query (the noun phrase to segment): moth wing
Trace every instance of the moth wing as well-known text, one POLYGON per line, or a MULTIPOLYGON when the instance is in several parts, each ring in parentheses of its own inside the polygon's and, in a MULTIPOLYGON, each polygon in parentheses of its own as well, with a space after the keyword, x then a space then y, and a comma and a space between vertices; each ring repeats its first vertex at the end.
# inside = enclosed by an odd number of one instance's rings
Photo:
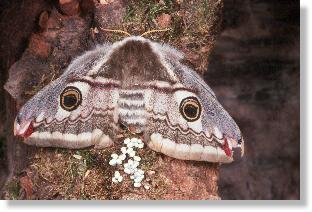
POLYGON ((158 51, 160 56, 163 58, 163 62, 167 68, 168 72, 173 72, 178 80, 177 84, 181 84, 185 90, 177 91, 173 93, 163 93, 155 91, 151 102, 154 113, 154 119, 151 123, 152 127, 149 128, 151 137, 150 147, 155 150, 179 159, 218 162, 222 162, 227 163, 239 158, 243 155, 244 145, 240 130, 233 119, 218 101, 214 92, 197 73, 186 66, 182 64, 183 54, 167 45, 154 44, 155 51, 158 51), (199 100, 202 110, 202 115, 197 121, 191 122, 186 121, 181 115, 178 109, 183 99, 188 97, 194 97, 199 100), (166 117, 159 115, 166 114, 166 117), (191 92, 186 91, 191 89, 191 92))
POLYGON ((221 149, 224 151, 218 151, 218 155, 222 154, 225 160, 227 159, 229 155, 235 160, 243 156, 244 150, 244 144, 240 129, 239 128, 234 120, 218 101, 215 95, 212 91, 200 76, 196 72, 185 66, 181 65, 178 74, 181 74, 181 80, 184 85, 188 87, 193 87, 197 89, 197 94, 201 102, 203 108, 202 125, 203 132, 209 136, 213 136, 217 142, 221 143, 221 149))
POLYGON ((112 144, 111 137, 113 135, 114 111, 115 95, 119 92, 115 89, 109 91, 101 88, 101 83, 106 79, 98 79, 97 74, 99 70, 103 69, 102 64, 105 57, 111 48, 111 46, 107 44, 85 53, 73 60, 62 75, 41 90, 22 107, 15 121, 15 126, 21 129, 31 122, 33 133, 23 141, 28 144, 40 146, 46 146, 72 148, 82 148, 94 145, 101 148, 112 144), (67 111, 62 106, 61 95, 67 87, 75 87, 79 92, 82 100, 80 105, 75 110, 67 111))

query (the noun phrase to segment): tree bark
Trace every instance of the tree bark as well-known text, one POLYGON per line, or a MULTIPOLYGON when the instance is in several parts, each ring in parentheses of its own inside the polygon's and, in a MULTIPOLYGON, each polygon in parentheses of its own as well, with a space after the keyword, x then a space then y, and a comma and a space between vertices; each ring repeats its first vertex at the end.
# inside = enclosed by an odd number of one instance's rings
POLYGON ((151 39, 169 43, 184 52, 190 65, 201 74, 207 69, 208 59, 218 33, 221 20, 222 1, 218 0, 172 1, 138 1, 108 0, 104 1, 90 0, 60 0, 59 4, 38 13, 37 24, 29 39, 28 46, 21 57, 8 71, 8 79, 5 85, 6 93, 5 98, 6 106, 5 110, 6 118, 6 145, 7 167, 9 176, 6 185, 2 188, 4 198, 9 199, 219 199, 217 186, 218 174, 218 164, 177 160, 154 152, 146 148, 142 150, 143 166, 147 174, 146 181, 150 188, 133 188, 129 180, 117 185, 113 184, 111 180, 114 170, 108 163, 110 154, 116 150, 116 146, 102 150, 87 149, 83 150, 68 150, 52 148, 40 148, 27 146, 13 135, 13 122, 19 108, 33 95, 63 72, 72 59, 98 44, 109 41, 113 42, 122 39, 122 35, 105 31, 102 29, 115 29, 124 30, 136 35, 151 29, 170 28, 171 30, 151 35, 151 39))

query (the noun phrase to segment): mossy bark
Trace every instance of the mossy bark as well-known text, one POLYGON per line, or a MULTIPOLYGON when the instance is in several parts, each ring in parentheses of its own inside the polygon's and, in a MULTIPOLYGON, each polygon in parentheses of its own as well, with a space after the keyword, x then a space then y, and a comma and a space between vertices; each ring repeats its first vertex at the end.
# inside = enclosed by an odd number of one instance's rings
POLYGON ((73 58, 99 43, 110 42, 122 39, 122 35, 105 31, 102 29, 117 29, 127 31, 134 35, 138 35, 148 30, 164 28, 169 28, 167 32, 161 32, 148 36, 154 40, 169 43, 186 54, 186 59, 193 68, 201 74, 206 70, 210 53, 218 33, 221 21, 222 1, 218 0, 204 0, 184 1, 180 0, 150 1, 145 0, 135 1, 111 0, 105 1, 87 0, 73 1, 63 1, 37 13, 32 33, 28 40, 28 44, 20 59, 12 65, 8 73, 8 79, 5 86, 6 92, 6 143, 7 167, 9 171, 9 177, 6 185, 2 190, 4 199, 219 199, 217 186, 218 174, 218 165, 204 162, 192 162, 173 159, 145 148, 138 153, 142 158, 142 166, 146 173, 146 182, 150 185, 150 189, 134 188, 129 180, 125 180, 122 184, 113 184, 111 180, 115 168, 108 165, 110 154, 118 149, 118 145, 102 150, 89 149, 81 150, 70 150, 51 148, 38 148, 25 145, 17 138, 13 137, 13 120, 20 106, 44 86, 61 74, 73 58))

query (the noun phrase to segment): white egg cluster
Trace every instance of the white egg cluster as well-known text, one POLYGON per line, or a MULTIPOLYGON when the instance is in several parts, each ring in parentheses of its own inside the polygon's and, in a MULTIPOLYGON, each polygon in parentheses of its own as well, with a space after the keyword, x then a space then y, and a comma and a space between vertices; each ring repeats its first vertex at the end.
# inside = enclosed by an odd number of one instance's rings
POLYGON ((120 173, 119 171, 115 171, 114 178, 113 176, 112 180, 114 183, 122 182, 123 178, 120 173))
MULTIPOLYGON (((141 159, 140 157, 136 155, 136 149, 141 149, 145 146, 141 139, 135 138, 127 138, 123 141, 126 146, 121 147, 121 154, 119 155, 115 154, 115 153, 111 155, 111 159, 108 163, 112 166, 116 166, 120 165, 121 169, 128 175, 130 175, 130 179, 132 179, 134 187, 141 187, 141 183, 143 180, 145 176, 144 175, 144 171, 141 169, 139 167, 141 159), (124 162, 128 157, 128 159, 124 164, 124 162)), ((116 171, 112 179, 113 183, 119 183, 123 181, 123 177, 121 175, 119 171, 116 171)), ((150 187, 143 186, 147 189, 150 187)))

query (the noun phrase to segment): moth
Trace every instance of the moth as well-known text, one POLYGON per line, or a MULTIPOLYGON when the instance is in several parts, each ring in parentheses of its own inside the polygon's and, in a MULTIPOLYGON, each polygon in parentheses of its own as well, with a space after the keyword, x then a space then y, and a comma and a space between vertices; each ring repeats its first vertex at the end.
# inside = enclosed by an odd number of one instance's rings
POLYGON ((23 137, 24 143, 45 147, 58 147, 74 149, 90 147, 101 148, 112 146, 116 140, 116 136, 122 128, 131 129, 142 136, 147 146, 155 151, 177 159, 228 163, 243 156, 244 148, 244 142, 240 130, 235 122, 218 101, 213 91, 197 73, 183 63, 184 54, 166 44, 161 44, 139 36, 132 36, 111 44, 105 44, 85 53, 72 61, 63 74, 40 91, 23 106, 17 116, 14 125, 14 135, 23 137))

